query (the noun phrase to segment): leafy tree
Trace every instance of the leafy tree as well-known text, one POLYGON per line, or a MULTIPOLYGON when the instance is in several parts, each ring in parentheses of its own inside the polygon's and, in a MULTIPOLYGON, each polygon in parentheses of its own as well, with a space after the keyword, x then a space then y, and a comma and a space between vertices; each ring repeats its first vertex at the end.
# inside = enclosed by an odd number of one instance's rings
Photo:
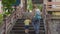
POLYGON ((27 9, 32 10, 33 8, 32 0, 28 0, 27 3, 27 9))
POLYGON ((38 8, 42 11, 43 5, 42 4, 38 4, 38 8))
POLYGON ((16 0, 2 0, 3 9, 5 12, 7 9, 10 14, 12 10, 13 10, 12 5, 15 4, 16 0))
POLYGON ((0 24, 2 24, 3 20, 3 16, 4 15, 0 14, 0 24))

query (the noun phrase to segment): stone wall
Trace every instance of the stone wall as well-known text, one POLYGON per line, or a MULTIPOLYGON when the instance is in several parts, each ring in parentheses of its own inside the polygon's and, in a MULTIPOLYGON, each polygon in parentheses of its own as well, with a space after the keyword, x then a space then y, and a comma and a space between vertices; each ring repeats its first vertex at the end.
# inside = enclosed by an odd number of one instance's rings
POLYGON ((52 34, 60 34, 60 20, 52 20, 49 22, 49 26, 51 33, 52 34))

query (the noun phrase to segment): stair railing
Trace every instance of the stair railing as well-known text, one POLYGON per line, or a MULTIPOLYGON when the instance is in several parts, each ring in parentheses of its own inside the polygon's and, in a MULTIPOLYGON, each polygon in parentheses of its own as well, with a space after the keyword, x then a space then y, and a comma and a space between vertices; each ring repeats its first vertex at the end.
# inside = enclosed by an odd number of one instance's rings
POLYGON ((13 26, 16 22, 17 19, 22 17, 21 12, 22 9, 20 8, 21 9, 17 8, 16 7, 16 11, 13 11, 13 12, 10 16, 5 18, 4 21, 4 23, 1 28, 1 34, 9 34, 9 33, 13 26))
POLYGON ((51 33, 49 28, 48 21, 49 18, 51 16, 47 14, 46 5, 47 4, 43 4, 43 12, 42 10, 43 15, 44 25, 45 30, 45 34, 50 34, 51 33))
POLYGON ((45 30, 45 34, 47 34, 47 30, 46 23, 46 6, 47 5, 43 4, 43 8, 42 13, 44 25, 45 30))

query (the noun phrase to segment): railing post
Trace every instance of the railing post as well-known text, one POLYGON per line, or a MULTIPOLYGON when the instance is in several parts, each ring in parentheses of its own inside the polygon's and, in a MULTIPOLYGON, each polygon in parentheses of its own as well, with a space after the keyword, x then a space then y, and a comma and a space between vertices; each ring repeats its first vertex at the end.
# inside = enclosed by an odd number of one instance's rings
POLYGON ((51 15, 47 14, 46 5, 44 3, 43 8, 43 14, 44 22, 45 30, 45 34, 51 34, 48 23, 50 20, 50 16, 51 15))
POLYGON ((47 34, 47 30, 46 21, 46 6, 47 5, 43 4, 43 12, 44 24, 45 30, 45 34, 47 34))
MULTIPOLYGON (((4 18, 3 22, 4 21, 3 27, 4 26, 2 30, 1 29, 1 34, 8 34, 12 28, 18 18, 22 13, 20 12, 22 12, 20 8, 18 11, 16 7, 16 10, 9 16, 8 17, 4 14, 3 18, 4 18), (20 11, 19 12, 19 10, 20 10, 20 11), (2 33, 2 31, 3 31, 3 32, 2 33)), ((21 18, 21 17, 20 16, 20 18, 21 18)))
POLYGON ((3 23, 4 29, 4 30, 3 34, 6 34, 6 15, 3 15, 3 21, 4 25, 3 23))
POLYGON ((7 29, 7 25, 6 27, 7 23, 7 18, 5 18, 5 34, 7 34, 7 30, 6 32, 7 29))

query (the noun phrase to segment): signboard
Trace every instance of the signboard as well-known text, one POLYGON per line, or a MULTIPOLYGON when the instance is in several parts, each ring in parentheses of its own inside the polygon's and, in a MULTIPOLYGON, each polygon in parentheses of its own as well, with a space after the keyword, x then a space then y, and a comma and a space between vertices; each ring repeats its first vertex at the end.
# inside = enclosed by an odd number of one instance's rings
POLYGON ((39 4, 43 3, 43 0, 32 0, 32 3, 35 4, 39 4))

